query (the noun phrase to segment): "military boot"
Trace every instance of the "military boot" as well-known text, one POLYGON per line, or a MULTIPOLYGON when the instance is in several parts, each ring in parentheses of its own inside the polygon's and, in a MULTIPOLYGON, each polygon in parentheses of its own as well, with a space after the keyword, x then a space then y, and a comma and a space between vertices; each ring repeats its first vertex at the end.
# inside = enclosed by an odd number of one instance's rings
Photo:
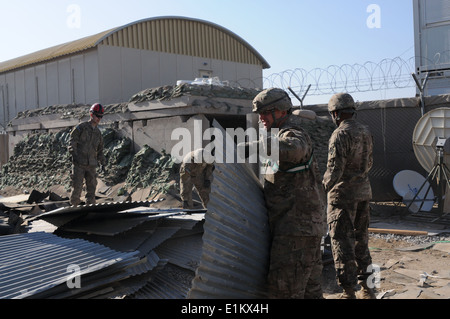
POLYGON ((356 293, 357 297, 357 299, 376 299, 375 293, 374 293, 373 289, 368 287, 366 280, 362 280, 364 281, 359 281, 359 285, 361 286, 361 290, 360 290, 356 293))
POLYGON ((343 287, 343 292, 336 298, 339 299, 356 299, 355 290, 354 291, 353 287, 343 287))
POLYGON ((191 206, 194 206, 187 201, 183 201, 183 209, 190 209, 194 208, 191 206))

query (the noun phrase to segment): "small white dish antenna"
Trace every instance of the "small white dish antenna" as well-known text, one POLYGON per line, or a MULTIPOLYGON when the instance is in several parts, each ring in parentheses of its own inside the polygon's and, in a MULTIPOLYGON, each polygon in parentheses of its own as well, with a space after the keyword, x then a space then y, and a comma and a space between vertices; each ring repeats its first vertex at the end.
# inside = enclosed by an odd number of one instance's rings
POLYGON ((407 205, 411 204, 408 208, 411 212, 416 213, 419 211, 429 211, 433 208, 434 200, 434 194, 433 190, 428 182, 425 177, 417 172, 410 170, 403 170, 398 173, 394 176, 393 183, 394 190, 403 198, 403 202, 407 205), (414 199, 412 203, 411 202, 414 199))

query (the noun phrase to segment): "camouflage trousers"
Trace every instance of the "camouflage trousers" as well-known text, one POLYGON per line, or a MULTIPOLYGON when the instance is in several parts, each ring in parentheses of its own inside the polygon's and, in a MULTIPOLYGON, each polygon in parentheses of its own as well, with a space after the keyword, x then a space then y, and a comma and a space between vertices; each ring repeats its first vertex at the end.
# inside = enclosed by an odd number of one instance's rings
POLYGON ((323 295, 321 283, 322 271, 322 257, 320 247, 321 241, 321 237, 311 236, 274 236, 272 243, 270 258, 270 266, 267 279, 268 289, 268 298, 277 299, 322 299, 323 295))
POLYGON ((328 204, 327 219, 331 241, 331 245, 336 272, 337 283, 342 287, 353 287, 357 284, 358 280, 365 280, 370 275, 368 269, 372 262, 368 246, 368 239, 369 241, 368 231, 370 215, 369 204, 368 200, 363 202, 336 204, 328 204))
POLYGON ((202 202, 203 206, 206 208, 209 201, 209 197, 211 190, 211 186, 207 187, 204 186, 204 178, 203 174, 198 176, 192 176, 187 173, 180 173, 180 196, 182 201, 186 207, 183 208, 193 209, 193 205, 192 194, 194 185, 198 193, 202 202))
POLYGON ((73 165, 72 176, 71 174, 72 182, 72 192, 70 197, 70 201, 71 205, 79 205, 81 201, 80 197, 82 192, 84 179, 86 182, 86 204, 96 204, 95 193, 97 185, 97 175, 95 166, 73 165))

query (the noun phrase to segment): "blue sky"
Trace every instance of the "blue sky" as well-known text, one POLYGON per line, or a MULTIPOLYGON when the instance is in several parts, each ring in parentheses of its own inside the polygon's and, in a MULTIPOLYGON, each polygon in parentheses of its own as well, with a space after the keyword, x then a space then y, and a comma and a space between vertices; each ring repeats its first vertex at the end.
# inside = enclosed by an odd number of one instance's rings
MULTIPOLYGON (((273 74, 285 74, 287 70, 301 69, 308 71, 316 69, 326 69, 330 66, 363 65, 367 62, 379 63, 384 60, 398 57, 407 60, 414 56, 414 36, 412 0, 277 0, 130 0, 124 1, 108 0, 44 0, 34 1, 28 0, 10 1, 0 0, 0 28, 2 32, 2 43, 0 51, 0 61, 4 61, 48 47, 77 39, 142 19, 161 16, 181 16, 205 20, 219 25, 237 34, 255 48, 270 64, 271 68, 264 71, 264 77, 273 78, 273 74), (78 20, 71 19, 76 13, 78 20)), ((362 100, 410 96, 415 95, 415 90, 412 86, 405 89, 383 89, 372 92, 354 92, 355 99, 362 100)), ((314 94, 305 98, 305 103, 322 102, 329 98, 324 94, 314 94)))

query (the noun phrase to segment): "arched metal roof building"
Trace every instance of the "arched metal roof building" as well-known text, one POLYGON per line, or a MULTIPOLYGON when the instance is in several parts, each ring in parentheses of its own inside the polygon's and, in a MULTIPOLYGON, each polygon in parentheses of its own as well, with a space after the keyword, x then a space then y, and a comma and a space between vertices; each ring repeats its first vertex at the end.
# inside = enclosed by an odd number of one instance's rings
POLYGON ((262 70, 270 67, 266 60, 249 44, 236 34, 216 24, 202 20, 184 17, 167 16, 144 19, 77 40, 52 47, 0 63, 0 123, 3 124, 15 117, 18 112, 52 105, 76 103, 90 104, 96 102, 107 104, 125 102, 134 94, 144 89, 166 85, 175 85, 178 80, 192 81, 196 78, 217 77, 234 85, 253 88, 262 88, 262 70))
POLYGON ((167 16, 163 17, 151 18, 138 21, 77 40, 45 49, 20 57, 0 63, 0 74, 13 70, 88 50, 101 45, 107 45, 185 55, 250 64, 260 65, 263 69, 270 68, 269 64, 254 48, 243 39, 234 33, 216 24, 202 20, 184 17, 167 16))

